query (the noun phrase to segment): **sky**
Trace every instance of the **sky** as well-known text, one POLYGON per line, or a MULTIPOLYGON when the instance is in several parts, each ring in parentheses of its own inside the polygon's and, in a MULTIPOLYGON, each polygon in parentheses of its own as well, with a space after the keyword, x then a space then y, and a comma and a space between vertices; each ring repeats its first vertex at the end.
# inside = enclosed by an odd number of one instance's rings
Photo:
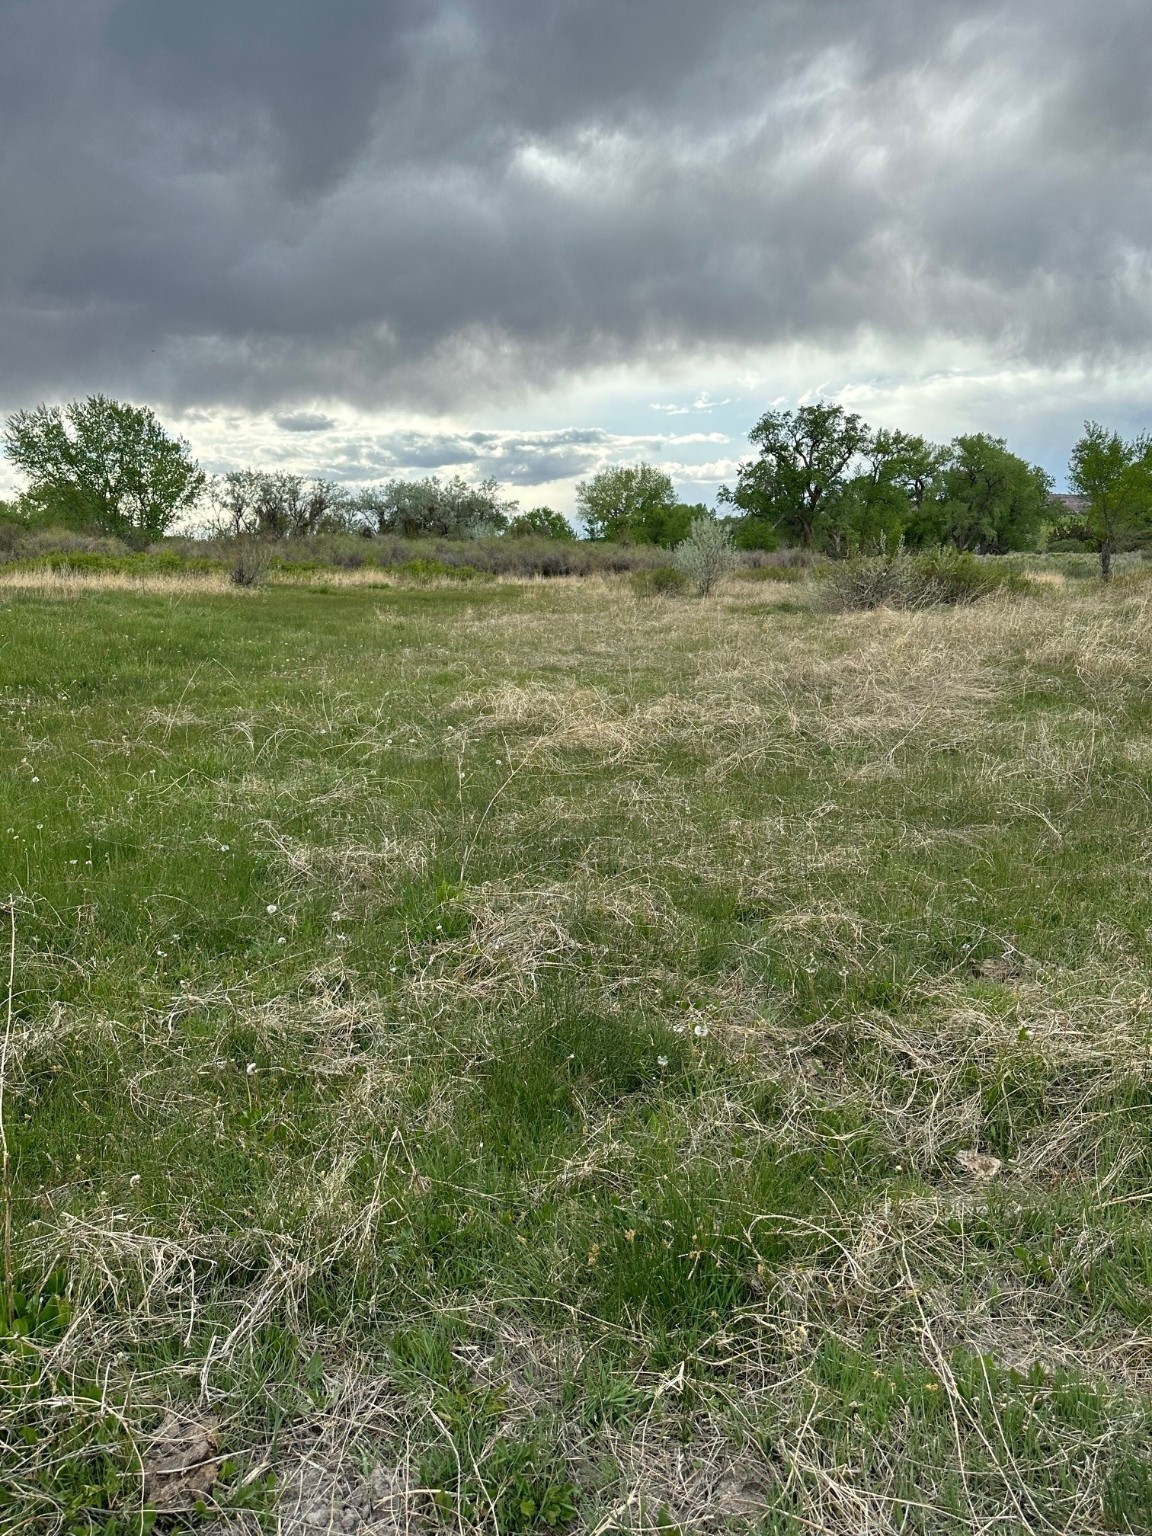
POLYGON ((985 429, 1063 480, 1070 445, 1086 416, 1132 433, 1152 427, 1152 5, 1142 0, 668 0, 6 0, 0 3, 0 412, 100 392, 152 406, 209 468, 280 467, 357 483, 432 473, 499 478, 523 504, 573 509, 575 483, 606 464, 647 460, 668 469, 683 499, 710 501, 748 453, 747 432, 764 410, 822 398, 938 440, 985 429))

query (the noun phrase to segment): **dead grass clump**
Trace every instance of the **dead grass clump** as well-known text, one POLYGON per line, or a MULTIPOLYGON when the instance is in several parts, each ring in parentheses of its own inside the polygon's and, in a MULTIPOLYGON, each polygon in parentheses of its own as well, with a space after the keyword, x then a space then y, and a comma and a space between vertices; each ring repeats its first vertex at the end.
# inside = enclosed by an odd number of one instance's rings
POLYGON ((284 871, 283 889, 304 892, 319 888, 332 891, 336 900, 345 895, 385 890, 399 879, 425 873, 429 853, 423 846, 401 839, 382 838, 377 844, 356 843, 340 846, 309 844, 278 831, 272 823, 261 823, 284 871))

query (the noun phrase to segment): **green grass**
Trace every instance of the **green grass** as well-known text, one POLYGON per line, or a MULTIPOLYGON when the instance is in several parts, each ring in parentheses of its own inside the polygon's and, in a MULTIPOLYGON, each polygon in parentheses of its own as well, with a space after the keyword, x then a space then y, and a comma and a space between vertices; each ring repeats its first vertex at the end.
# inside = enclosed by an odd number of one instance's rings
POLYGON ((149 1439, 166 1410, 213 1423, 222 1469, 211 1498, 213 1531, 293 1530, 296 1507, 404 1513, 450 1530, 752 1529, 770 1532, 1152 1531, 1146 1360, 1152 1347, 1152 889, 1148 877, 1152 637, 1139 581, 1107 593, 1082 581, 960 610, 828 616, 800 581, 786 604, 746 582, 710 603, 638 601, 626 582, 210 590, 192 581, 108 591, 92 583, 0 594, 0 895, 13 894, 17 964, 4 1114, 13 1167, 16 1305, 0 1349, 0 1522, 6 1532, 146 1531, 149 1439), (967 1150, 1003 1161, 983 1182, 955 1162, 967 1150))

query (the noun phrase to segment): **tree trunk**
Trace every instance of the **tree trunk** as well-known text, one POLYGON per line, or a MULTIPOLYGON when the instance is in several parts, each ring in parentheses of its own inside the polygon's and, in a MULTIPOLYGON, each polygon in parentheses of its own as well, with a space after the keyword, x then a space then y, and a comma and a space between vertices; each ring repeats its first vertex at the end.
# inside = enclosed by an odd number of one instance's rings
POLYGON ((1106 540, 1101 544, 1100 556, 1102 580, 1106 583, 1112 579, 1112 562, 1113 548, 1110 541, 1106 540))

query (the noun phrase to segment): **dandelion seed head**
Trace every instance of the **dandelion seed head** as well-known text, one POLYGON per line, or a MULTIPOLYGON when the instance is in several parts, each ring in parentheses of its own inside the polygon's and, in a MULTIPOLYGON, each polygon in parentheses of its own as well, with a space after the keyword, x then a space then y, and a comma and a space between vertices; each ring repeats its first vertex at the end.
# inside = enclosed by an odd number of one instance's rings
POLYGON ((707 1025, 703 1024, 697 1024, 694 1028, 694 1035, 698 1038, 705 1038, 709 1033, 709 1029, 707 1025))
POLYGON ((268 915, 273 915, 277 913, 278 909, 278 905, 275 903, 269 903, 266 907, 266 911, 268 915))
POLYGON ((246 1075, 249 1077, 253 1076, 257 1070, 257 1064, 254 1062, 249 1062, 246 1067, 246 1075))
POLYGON ((663 1055, 657 1056, 657 1064, 662 1068, 666 1068, 669 1064, 669 1058, 663 1055))

